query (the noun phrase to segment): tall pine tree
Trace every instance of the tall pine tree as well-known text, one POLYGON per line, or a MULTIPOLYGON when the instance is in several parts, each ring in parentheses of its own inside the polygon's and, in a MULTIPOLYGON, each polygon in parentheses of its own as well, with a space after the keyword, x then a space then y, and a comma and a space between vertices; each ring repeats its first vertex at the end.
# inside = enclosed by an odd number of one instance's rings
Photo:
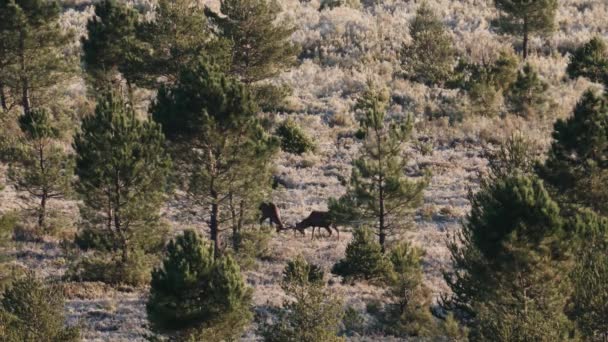
POLYGON ((89 230, 94 235, 101 235, 110 240, 112 247, 119 252, 122 264, 128 262, 133 251, 148 251, 151 245, 157 245, 159 241, 153 241, 158 235, 155 231, 159 226, 159 211, 163 201, 167 176, 171 165, 170 160, 164 149, 165 140, 159 126, 155 122, 139 120, 132 108, 127 105, 119 95, 109 93, 99 98, 95 114, 83 119, 80 132, 74 137, 74 149, 76 153, 76 173, 79 179, 76 189, 81 196, 84 204, 81 208, 81 214, 86 224, 85 230, 89 230))
POLYGON ((523 50, 523 58, 526 59, 529 53, 529 44, 530 36, 536 34, 547 34, 552 32, 555 28, 555 17, 558 6, 557 0, 494 0, 495 5, 499 12, 499 18, 493 22, 493 26, 498 29, 499 32, 514 35, 521 36, 523 40, 522 44, 523 50))
POLYGON ((246 85, 275 76, 295 63, 298 49, 290 40, 291 34, 296 30, 289 22, 276 22, 281 9, 279 3, 274 0, 221 0, 220 15, 207 8, 206 12, 212 23, 216 25, 219 35, 232 42, 230 72, 246 85))
POLYGON ((560 240, 565 237, 564 224, 559 207, 551 198, 540 180, 533 176, 509 175, 482 181, 482 189, 476 194, 471 196, 472 209, 462 230, 448 246, 451 253, 453 270, 445 272, 445 278, 452 291, 451 297, 446 302, 449 307, 463 310, 471 325, 471 337, 480 340, 512 341, 517 340, 561 340, 567 336, 571 328, 564 314, 568 290, 567 254, 560 240))
POLYGON ((30 198, 36 199, 37 226, 40 234, 47 227, 48 205, 49 201, 63 197, 70 192, 73 173, 73 166, 71 158, 62 145, 58 128, 54 125, 52 116, 46 110, 35 110, 27 114, 23 114, 18 121, 23 134, 23 138, 18 146, 19 151, 16 161, 11 167, 9 177, 14 183, 17 189, 26 191, 30 198))
POLYGON ((193 67, 184 68, 176 85, 160 88, 156 102, 152 107, 152 114, 155 120, 160 123, 167 137, 176 144, 176 156, 188 177, 186 188, 194 203, 209 209, 203 216, 207 219, 211 239, 214 243, 216 257, 221 254, 220 235, 223 230, 232 228, 235 246, 242 228, 252 217, 254 211, 265 192, 269 191, 272 158, 278 149, 277 141, 265 133, 257 117, 257 108, 246 87, 238 81, 224 75, 214 67, 201 60, 193 67))
POLYGON ((604 215, 608 214, 607 199, 607 193, 603 186, 608 178, 608 103, 604 95, 587 91, 578 102, 571 117, 564 119, 560 119, 554 124, 553 141, 546 160, 543 166, 539 167, 539 173, 546 182, 556 189, 561 197, 560 202, 567 204, 581 205, 592 208, 604 215))
POLYGON ((345 195, 338 200, 330 199, 330 210, 336 215, 338 220, 343 222, 360 221, 373 222, 372 226, 384 253, 386 247, 387 237, 399 232, 401 228, 407 227, 408 218, 422 202, 424 190, 428 183, 428 176, 421 180, 412 180, 404 174, 408 159, 404 151, 405 146, 409 138, 412 127, 409 120, 403 123, 396 120, 387 121, 385 117, 388 98, 387 93, 371 87, 358 99, 357 108, 363 113, 360 121, 361 129, 365 136, 359 155, 353 162, 352 176, 345 195))

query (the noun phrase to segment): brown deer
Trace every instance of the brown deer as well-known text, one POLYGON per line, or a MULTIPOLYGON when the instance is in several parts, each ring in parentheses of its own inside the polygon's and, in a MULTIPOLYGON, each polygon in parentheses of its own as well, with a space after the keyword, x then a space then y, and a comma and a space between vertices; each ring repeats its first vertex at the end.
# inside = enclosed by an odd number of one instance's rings
POLYGON ((295 229, 299 231, 305 236, 304 230, 309 227, 313 227, 311 239, 314 238, 314 234, 315 228, 325 228, 329 232, 329 236, 333 235, 332 234, 332 228, 337 232, 337 236, 339 240, 339 231, 336 225, 329 212, 325 211, 312 211, 309 216, 300 222, 296 224, 295 229))
POLYGON ((278 207, 274 203, 270 202, 262 202, 259 207, 261 213, 260 224, 261 224, 267 219, 269 219, 271 225, 274 224, 276 225, 276 231, 279 232, 285 229, 281 219, 278 207))

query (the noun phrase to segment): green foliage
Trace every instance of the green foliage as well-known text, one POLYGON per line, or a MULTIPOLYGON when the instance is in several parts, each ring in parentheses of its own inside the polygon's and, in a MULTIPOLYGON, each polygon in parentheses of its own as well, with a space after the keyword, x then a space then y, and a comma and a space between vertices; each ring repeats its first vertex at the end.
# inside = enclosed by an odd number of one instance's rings
POLYGON ((267 342, 312 342, 323 341, 330 342, 345 341, 342 337, 337 336, 339 325, 343 316, 342 302, 326 290, 318 267, 308 263, 300 257, 290 262, 283 273, 282 289, 293 299, 285 301, 282 309, 278 310, 275 322, 261 324, 258 331, 267 342))
POLYGON ((410 44, 405 45, 401 53, 402 59, 403 67, 408 77, 416 81, 429 85, 442 85, 450 79, 456 62, 456 52, 453 46, 453 40, 452 38, 439 18, 425 1, 418 8, 415 16, 409 27, 412 40, 410 44))
POLYGON ((518 74, 516 81, 510 87, 506 96, 506 102, 510 111, 518 115, 525 117, 542 116, 547 110, 548 98, 546 92, 549 85, 540 79, 537 72, 532 68, 530 64, 526 64, 518 74))
POLYGON ((153 265, 157 261, 155 257, 147 254, 140 250, 135 250, 129 256, 128 261, 123 261, 120 254, 105 253, 102 255, 95 254, 81 258, 70 264, 65 276, 66 279, 82 282, 102 282, 114 285, 126 285, 140 287, 150 283, 150 271, 153 265))
POLYGON ((356 279, 362 279, 378 281, 384 281, 391 270, 390 262, 382 253, 381 245, 374 239, 373 232, 366 228, 360 228, 353 231, 353 239, 347 246, 344 258, 334 265, 331 271, 334 274, 342 276, 345 280, 356 279))
POLYGON ((453 314, 449 313, 443 322, 441 326, 441 335, 445 336, 449 342, 469 342, 468 335, 468 328, 464 327, 455 319, 453 314))
POLYGON ((285 84, 276 85, 274 84, 260 84, 258 83, 251 87, 252 94, 261 110, 265 112, 282 111, 287 111, 285 98, 293 93, 293 89, 285 84))
POLYGON ((61 342, 80 341, 80 333, 77 327, 65 327, 64 300, 60 288, 52 285, 46 285, 32 274, 28 274, 24 277, 13 282, 12 286, 3 293, 0 303, 0 340, 8 342, 35 341, 61 342))
POLYGON ((551 198, 540 180, 532 176, 507 176, 482 183, 482 189, 470 198, 472 208, 462 230, 448 246, 452 257, 453 271, 444 272, 446 281, 452 290, 452 295, 444 304, 464 311, 472 321, 472 339, 506 341, 533 339, 538 340, 561 340, 571 329, 563 313, 567 294, 568 283, 564 278, 567 256, 560 240, 564 238, 563 222, 558 205, 551 198))
POLYGON ((574 110, 573 115, 566 119, 558 119, 554 125, 553 142, 544 165, 539 168, 539 173, 544 180, 558 191, 561 196, 560 201, 566 204, 575 204, 589 207, 605 215, 608 214, 608 210, 606 206, 607 194, 603 186, 607 178, 608 158, 606 151, 608 151, 608 103, 603 95, 587 91, 579 101, 574 110))
POLYGON ((503 103, 503 95, 511 86, 517 78, 518 60, 514 54, 508 51, 501 51, 499 57, 491 63, 481 65, 468 63, 461 61, 457 66, 455 72, 455 77, 447 84, 451 87, 459 88, 467 91, 470 102, 470 110, 472 115, 495 116, 501 112, 503 103))
POLYGON ((319 266, 309 263, 301 256, 299 256, 294 259, 289 261, 288 262, 283 272, 283 279, 284 285, 298 284, 302 285, 309 284, 322 284, 324 279, 324 272, 319 266))
POLYGON ((152 87, 159 84, 161 77, 164 82, 175 83, 182 68, 186 66, 193 65, 203 56, 208 56, 223 66, 229 64, 229 41, 214 36, 205 17, 202 5, 192 0, 159 0, 153 18, 136 23, 136 34, 138 41, 144 48, 140 60, 135 61, 135 67, 139 67, 138 85, 152 87))
MULTIPOLYGON (((490 180, 520 175, 533 175, 536 161, 531 141, 522 135, 516 134, 511 136, 494 152, 488 156, 488 163, 489 173, 488 177, 490 180)), ((486 183, 488 180, 484 180, 486 183)))
POLYGON ((495 5, 499 13, 498 19, 492 22, 493 26, 501 33, 523 36, 523 58, 526 59, 528 55, 528 48, 529 36, 535 34, 550 34, 555 28, 555 17, 558 6, 557 0, 537 0, 533 1, 523 0, 494 0, 495 5))
POLYGON ((355 332, 361 334, 365 333, 365 321, 359 311, 349 305, 344 312, 344 316, 342 322, 344 329, 347 333, 355 332))
POLYGON ((253 219, 257 211, 257 205, 270 189, 272 160, 278 149, 277 141, 266 133, 257 116, 257 108, 247 88, 241 83, 220 73, 217 68, 200 60, 195 67, 182 69, 178 83, 170 87, 160 87, 156 103, 152 107, 152 117, 160 123, 168 139, 175 143, 175 158, 183 167, 185 176, 189 178, 187 188, 189 194, 201 204, 209 208, 209 225, 211 240, 215 242, 216 254, 221 250, 218 237, 221 230, 231 227, 235 249, 238 249, 239 236, 245 223, 253 219))
POLYGON ((412 246, 405 241, 392 248, 389 254, 389 259, 393 269, 388 275, 387 279, 390 302, 383 318, 383 330, 392 335, 403 336, 427 337, 435 335, 437 326, 430 310, 432 299, 431 291, 424 283, 421 261, 423 253, 421 249, 412 246))
POLYGON ((590 211, 584 211, 572 220, 570 230, 575 234, 576 244, 574 248, 577 257, 571 275, 573 287, 572 296, 567 311, 569 318, 574 321, 585 339, 591 341, 600 341, 608 338, 608 221, 590 211))
POLYGON ((256 269, 257 264, 255 263, 259 260, 269 260, 272 256, 272 251, 269 243, 272 237, 273 230, 270 228, 262 228, 258 230, 252 229, 243 231, 239 236, 239 241, 235 243, 238 245, 238 250, 235 254, 235 257, 239 264, 242 270, 256 269))
POLYGON ((50 99, 48 90, 53 86, 70 77, 74 74, 76 65, 68 47, 73 37, 73 33, 62 28, 59 21, 61 13, 60 3, 56 1, 34 0, 1 0, 0 5, 0 109, 6 111, 16 105, 21 106, 24 113, 28 113, 34 108, 41 108, 50 99))
POLYGON ((570 61, 567 67, 567 73, 570 78, 575 79, 579 77, 586 77, 592 81, 608 85, 608 48, 602 38, 598 37, 593 37, 590 41, 577 48, 570 57, 570 61))
POLYGON ((84 118, 81 125, 81 131, 74 138, 74 149, 77 155, 76 162, 76 173, 79 178, 77 190, 83 200, 81 213, 86 229, 92 230, 91 236, 105 233, 112 242, 111 246, 122 254, 122 262, 127 263, 131 253, 138 250, 152 252, 163 244, 165 230, 159 221, 159 211, 163 201, 167 176, 171 165, 170 159, 164 150, 164 138, 159 126, 155 122, 138 120, 133 110, 117 95, 110 93, 99 99, 94 115, 84 118))
POLYGON ((378 90, 371 86, 359 99, 356 107, 363 112, 360 121, 361 128, 365 133, 365 139, 357 157, 353 162, 352 175, 345 194, 338 200, 331 198, 329 202, 329 207, 337 222, 347 223, 354 221, 374 221, 373 228, 378 237, 382 251, 384 251, 387 237, 398 233, 406 227, 415 209, 421 205, 424 191, 430 178, 428 174, 424 179, 415 181, 409 178, 404 174, 408 161, 404 148, 409 139, 412 128, 412 119, 402 122, 394 120, 385 123, 385 110, 388 100, 387 92, 378 90))
POLYGON ((279 3, 274 0, 221 0, 220 15, 206 8, 205 13, 216 27, 219 35, 232 43, 230 54, 231 58, 229 73, 235 76, 244 83, 249 84, 275 76, 295 64, 298 49, 290 40, 291 35, 295 31, 295 27, 290 23, 284 20, 276 20, 281 10, 279 3))
POLYGON ((311 140, 296 123, 291 120, 287 119, 278 126, 276 130, 276 135, 280 138, 281 144, 281 149, 286 152, 299 155, 314 150, 315 146, 311 140))
POLYGON ((81 39, 83 53, 82 61, 89 76, 95 88, 108 89, 112 83, 116 82, 116 77, 120 74, 130 83, 135 83, 137 72, 134 68, 138 55, 137 51, 139 43, 136 38, 136 26, 138 19, 138 12, 123 3, 113 0, 104 0, 95 4, 95 14, 87 21, 87 36, 81 39))
POLYGON ((213 248, 203 241, 195 232, 188 230, 168 244, 166 256, 161 267, 153 270, 150 294, 147 305, 148 317, 155 329, 162 331, 181 330, 187 334, 214 334, 228 330, 233 337, 242 334, 242 329, 252 318, 249 308, 251 297, 251 291, 245 284, 239 268, 235 261, 229 256, 214 258, 213 248), (232 331, 217 326, 225 318, 234 323, 232 331))
POLYGON ((43 110, 34 110, 19 117, 19 124, 23 134, 18 146, 19 151, 11 164, 8 176, 17 189, 29 193, 25 200, 32 201, 37 218, 38 235, 49 231, 47 219, 48 213, 47 207, 49 201, 62 198, 70 194, 73 175, 73 161, 71 157, 58 139, 59 132, 48 112, 43 110))

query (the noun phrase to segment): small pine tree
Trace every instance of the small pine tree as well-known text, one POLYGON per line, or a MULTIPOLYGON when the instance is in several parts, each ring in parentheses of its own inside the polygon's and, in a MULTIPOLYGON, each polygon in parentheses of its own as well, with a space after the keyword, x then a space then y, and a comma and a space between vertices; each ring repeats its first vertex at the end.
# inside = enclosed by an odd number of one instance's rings
POLYGON ((516 80, 508 90, 506 98, 507 106, 511 112, 521 116, 530 118, 534 116, 543 115, 547 110, 546 106, 548 102, 546 92, 549 85, 540 79, 537 72, 532 68, 530 64, 526 64, 519 73, 516 80))
POLYGON ((567 73, 570 78, 575 79, 579 77, 586 77, 593 82, 604 83, 602 84, 608 85, 608 48, 602 38, 598 37, 594 37, 588 42, 576 49, 570 57, 570 61, 567 67, 567 73))
POLYGON ((35 341, 61 342, 80 341, 80 334, 77 327, 65 327, 64 300, 61 290, 56 286, 46 285, 32 274, 28 274, 24 277, 13 282, 12 286, 3 293, 0 303, 0 340, 8 342, 35 341))
POLYGON ((411 119, 403 123, 393 120, 385 123, 385 110, 388 99, 388 94, 371 86, 359 99, 356 107, 364 113, 359 123, 365 139, 359 152, 359 156, 353 162, 352 175, 345 194, 339 200, 329 199, 330 211, 335 215, 337 222, 364 221, 374 221, 373 227, 382 250, 384 252, 387 238, 400 232, 406 226, 413 212, 422 203, 423 193, 429 181, 428 176, 421 180, 414 181, 407 177, 404 173, 408 159, 404 151, 405 146, 409 138, 412 127, 411 119))
POLYGON ((508 176, 483 183, 480 191, 471 197, 472 209, 462 231, 448 247, 452 255, 453 271, 445 271, 445 278, 452 291, 452 296, 447 302, 449 307, 463 310, 472 321, 472 338, 505 341, 520 340, 532 337, 536 340, 561 340, 571 327, 563 314, 566 302, 568 285, 563 276, 567 271, 567 250, 559 243, 564 237, 564 225, 558 205, 551 198, 540 180, 532 176, 508 176))
POLYGON ((110 239, 112 248, 120 252, 122 264, 127 264, 133 251, 153 252, 164 244, 159 222, 159 211, 163 201, 167 176, 171 165, 170 159, 164 149, 165 140, 157 123, 137 119, 135 113, 120 96, 110 93, 99 98, 94 115, 83 119, 80 132, 74 137, 74 149, 76 153, 76 173, 79 179, 76 189, 83 199, 81 214, 86 225, 85 229, 89 229, 110 239))
POLYGON ((311 140, 301 129, 296 123, 290 120, 286 120, 277 127, 276 134, 281 139, 281 149, 286 152, 294 154, 300 155, 306 152, 314 150, 315 146, 311 140))
POLYGON ((236 76, 241 82, 248 84, 273 77, 295 64, 298 48, 289 39, 295 30, 294 26, 288 22, 284 21, 277 22, 277 18, 281 10, 279 3, 274 0, 222 0, 220 6, 220 14, 206 8, 205 13, 217 28, 220 36, 232 42, 231 60, 229 70, 231 75, 236 76))
POLYGON ((437 324, 430 311, 432 300, 431 291, 424 283, 421 261, 423 253, 421 249, 413 247, 408 242, 403 242, 392 248, 389 254, 389 258, 392 268, 387 280, 389 288, 388 292, 391 304, 387 310, 384 325, 387 332, 393 335, 411 337, 427 337, 436 335, 437 324))
POLYGON ((166 256, 161 267, 153 271, 150 294, 147 305, 148 317, 157 331, 181 331, 183 335, 211 334, 211 329, 225 318, 229 318, 233 325, 230 336, 238 337, 252 317, 248 307, 250 303, 251 291, 246 286, 236 262, 229 256, 215 259, 213 255, 213 248, 204 242, 195 232, 188 230, 168 244, 166 256))
POLYGON ((608 148, 608 102, 602 95, 587 91, 579 101, 574 110, 573 115, 566 119, 558 119, 554 125, 553 142, 544 165, 540 167, 538 171, 542 178, 556 190, 560 197, 560 203, 587 206, 604 215, 608 214, 608 209, 606 205, 607 193, 602 185, 608 175, 608 156, 606 152, 608 148))
POLYGON ((466 91, 470 101, 470 110, 473 115, 492 116, 498 115, 503 109, 503 95, 511 86, 517 78, 518 60, 514 54, 507 51, 501 51, 499 57, 492 63, 482 65, 460 62, 456 69, 456 77, 450 81, 450 86, 457 87, 466 91))
POLYGON ((278 311, 276 322, 263 324, 258 329, 266 342, 283 342, 288 341, 315 342, 319 341, 330 342, 344 341, 344 338, 337 336, 343 315, 342 303, 339 299, 328 293, 324 286, 322 275, 317 266, 309 264, 301 257, 289 262, 284 272, 284 277, 281 285, 284 291, 294 299, 285 301, 283 308, 278 311))
POLYGON ((493 26, 498 29, 499 32, 507 34, 518 35, 523 37, 523 59, 526 59, 529 53, 529 40, 531 35, 536 34, 547 34, 552 32, 555 28, 555 17, 558 6, 557 0, 537 0, 533 1, 523 0, 494 0, 495 5, 499 13, 499 18, 492 22, 493 26))
POLYGON ((442 85, 451 78, 454 67, 456 63, 456 52, 453 46, 453 41, 442 22, 426 2, 423 2, 418 8, 415 16, 409 27, 412 40, 410 44, 405 45, 401 53, 403 66, 410 79, 429 85, 442 85))
POLYGON ((341 276, 345 279, 361 279, 379 281, 383 282, 391 270, 390 263, 382 253, 382 249, 378 242, 374 239, 372 231, 366 228, 358 228, 353 233, 353 240, 347 245, 345 257, 334 265, 331 273, 341 276))
POLYGON ((19 190, 25 190, 29 195, 29 199, 34 199, 37 203, 36 207, 37 225, 40 234, 47 228, 48 202, 55 199, 61 198, 70 193, 73 173, 73 167, 70 157, 62 146, 59 140, 59 132, 53 123, 49 113, 44 110, 34 110, 27 114, 23 114, 18 121, 23 134, 19 147, 20 152, 15 163, 11 165, 9 176, 19 190))

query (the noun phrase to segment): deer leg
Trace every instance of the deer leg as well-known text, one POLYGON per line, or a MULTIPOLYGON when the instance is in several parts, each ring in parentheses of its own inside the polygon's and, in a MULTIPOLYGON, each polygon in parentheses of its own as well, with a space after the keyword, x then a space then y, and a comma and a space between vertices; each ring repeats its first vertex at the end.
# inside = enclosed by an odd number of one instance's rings
POLYGON ((335 230, 337 234, 337 238, 339 242, 339 231, 338 227, 334 225, 333 227, 335 230))

